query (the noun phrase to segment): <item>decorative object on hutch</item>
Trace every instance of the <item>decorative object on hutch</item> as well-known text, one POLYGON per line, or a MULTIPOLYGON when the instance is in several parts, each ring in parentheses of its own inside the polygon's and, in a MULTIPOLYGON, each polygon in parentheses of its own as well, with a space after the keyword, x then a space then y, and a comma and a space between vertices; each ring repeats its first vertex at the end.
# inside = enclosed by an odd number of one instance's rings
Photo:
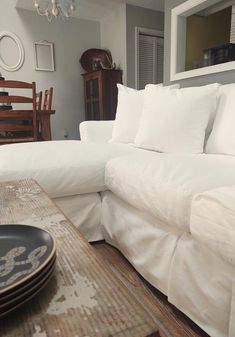
POLYGON ((75 0, 53 0, 49 1, 41 0, 34 0, 34 5, 39 15, 44 16, 46 16, 49 22, 51 22, 53 18, 62 18, 65 22, 65 20, 70 18, 74 12, 76 8, 75 5, 75 0))
POLYGON ((80 62, 84 70, 88 72, 95 70, 104 69, 115 69, 117 64, 113 63, 112 56, 109 50, 100 49, 96 49, 92 48, 94 49, 89 49, 84 52, 81 57, 80 62))
POLYGON ((117 98, 118 92, 117 87, 117 83, 122 83, 122 71, 113 69, 113 70, 103 69, 92 71, 82 75, 84 79, 85 100, 86 120, 110 120, 115 119, 116 110, 117 106, 117 98))

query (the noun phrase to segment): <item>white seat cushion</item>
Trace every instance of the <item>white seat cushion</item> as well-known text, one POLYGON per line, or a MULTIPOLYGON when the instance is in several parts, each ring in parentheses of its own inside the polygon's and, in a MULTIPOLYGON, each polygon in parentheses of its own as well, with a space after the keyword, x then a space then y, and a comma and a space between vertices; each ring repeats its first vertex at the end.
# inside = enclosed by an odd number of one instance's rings
POLYGON ((97 192, 105 190, 104 176, 105 166, 106 162, 111 158, 134 151, 132 147, 121 144, 104 144, 88 143, 77 141, 51 141, 49 142, 27 143, 21 144, 5 145, 0 147, 0 181, 6 181, 30 178, 35 179, 46 191, 52 198, 68 196, 79 194, 97 192))
POLYGON ((203 243, 217 254, 218 254, 227 261, 235 266, 235 189, 235 185, 215 189, 199 194, 193 199, 190 226, 192 235, 199 241, 203 243))
POLYGON ((202 192, 217 187, 230 184, 235 184, 235 157, 212 155, 186 155, 166 154, 144 151, 138 153, 127 156, 123 156, 109 161, 106 166, 106 184, 109 189, 119 197, 138 209, 149 212, 169 225, 175 226, 179 229, 189 231, 190 211, 192 197, 197 193, 202 192))

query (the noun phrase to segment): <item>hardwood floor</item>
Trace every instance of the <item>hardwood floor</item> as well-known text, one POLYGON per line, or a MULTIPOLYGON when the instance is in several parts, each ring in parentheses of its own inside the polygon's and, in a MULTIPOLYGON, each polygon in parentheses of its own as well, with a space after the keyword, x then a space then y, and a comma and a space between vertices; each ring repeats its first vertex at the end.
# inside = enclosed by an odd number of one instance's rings
POLYGON ((164 325, 172 335, 172 337, 210 337, 188 318, 167 301, 167 297, 154 288, 140 276, 132 266, 118 250, 104 242, 92 243, 92 245, 101 257, 104 262, 109 266, 116 275, 128 288, 137 299, 137 300, 141 302, 158 323, 164 332, 164 325))

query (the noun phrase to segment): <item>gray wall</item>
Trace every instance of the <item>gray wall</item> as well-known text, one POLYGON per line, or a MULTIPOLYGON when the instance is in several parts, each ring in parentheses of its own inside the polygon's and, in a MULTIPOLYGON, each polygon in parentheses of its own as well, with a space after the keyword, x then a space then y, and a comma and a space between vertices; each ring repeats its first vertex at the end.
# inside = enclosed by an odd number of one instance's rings
MULTIPOLYGON (((48 23, 45 17, 41 17, 34 12, 20 9, 15 10, 15 0, 1 0, 0 21, 0 31, 4 30, 13 32, 19 36, 24 46, 25 52, 25 61, 23 67, 18 71, 12 73, 7 72, 0 68, 0 72, 8 79, 31 81, 36 81, 38 90, 45 89, 51 86, 54 86, 54 95, 53 106, 56 110, 56 114, 52 118, 52 131, 53 139, 63 139, 65 128, 69 133, 69 138, 76 139, 79 137, 79 124, 84 118, 84 98, 83 83, 81 75, 84 72, 79 63, 79 59, 81 55, 86 49, 100 46, 100 25, 98 22, 76 19, 72 19, 67 22, 60 21, 48 23), (55 51, 55 59, 56 71, 52 72, 34 71, 33 41, 46 40, 54 43, 55 51)), ((7 54, 9 51, 4 47, 4 58, 8 60, 7 54)))
POLYGON ((159 11, 152 10, 130 5, 127 5, 126 12, 127 32, 126 30, 127 38, 127 42, 126 40, 127 46, 127 85, 131 87, 135 87, 135 27, 141 27, 159 30, 162 31, 164 30, 164 13, 159 11))
POLYGON ((126 4, 121 3, 117 3, 113 11, 109 15, 104 17, 101 21, 101 48, 109 49, 111 52, 113 60, 116 64, 117 68, 123 70, 123 83, 126 84, 126 4))
MULTIPOLYGON (((169 85, 170 81, 170 50, 171 38, 170 40, 171 22, 170 20, 171 16, 171 9, 184 2, 185 1, 179 0, 165 0, 165 38, 164 71, 164 83, 169 85)), ((183 80, 178 81, 182 87, 202 85, 217 82, 223 84, 235 82, 235 70, 233 71, 229 71, 213 74, 202 76, 195 77, 183 80)))

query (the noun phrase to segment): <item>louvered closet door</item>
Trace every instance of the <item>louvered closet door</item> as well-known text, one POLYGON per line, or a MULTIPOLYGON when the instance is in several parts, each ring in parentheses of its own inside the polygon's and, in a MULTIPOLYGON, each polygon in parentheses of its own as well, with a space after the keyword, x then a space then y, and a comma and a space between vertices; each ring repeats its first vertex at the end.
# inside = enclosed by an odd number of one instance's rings
POLYGON ((140 34, 139 37, 139 46, 138 50, 139 54, 138 70, 138 77, 139 89, 144 89, 145 85, 151 83, 155 84, 163 82, 163 69, 164 47, 164 38, 140 34))
POLYGON ((230 39, 230 43, 235 43, 235 6, 232 6, 231 24, 230 39))

